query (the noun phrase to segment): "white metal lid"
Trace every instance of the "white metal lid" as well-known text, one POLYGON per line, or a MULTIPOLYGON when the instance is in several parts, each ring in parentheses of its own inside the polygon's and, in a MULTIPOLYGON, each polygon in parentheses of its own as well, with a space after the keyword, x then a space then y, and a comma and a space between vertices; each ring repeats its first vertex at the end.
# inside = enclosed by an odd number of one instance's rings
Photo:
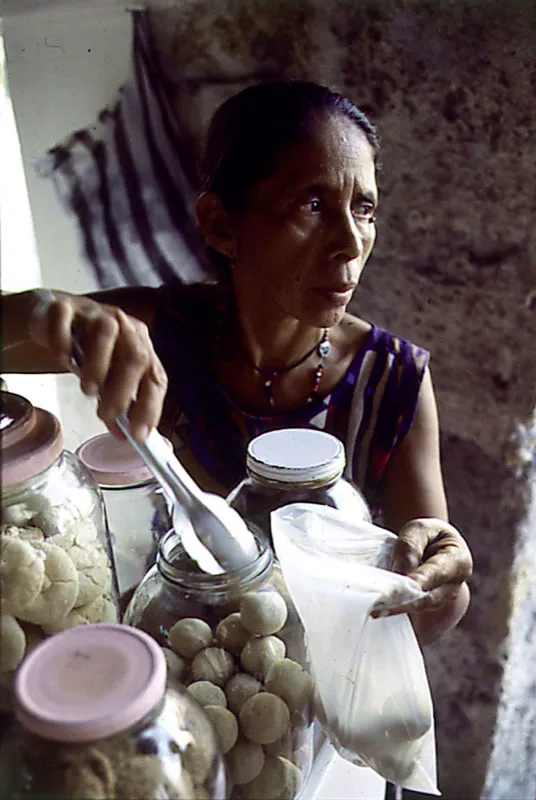
POLYGON ((166 662, 162 649, 151 637, 136 628, 115 624, 89 624, 68 629, 45 640, 23 661, 15 679, 15 715, 24 727, 45 739, 68 742, 85 742, 107 737, 126 729, 138 722, 158 705, 164 695, 166 684, 166 662))
POLYGON ((343 444, 334 436, 324 431, 303 428, 272 431, 258 436, 249 443, 247 454, 247 470, 254 475, 268 480, 296 484, 322 482, 341 476, 346 462, 343 444))

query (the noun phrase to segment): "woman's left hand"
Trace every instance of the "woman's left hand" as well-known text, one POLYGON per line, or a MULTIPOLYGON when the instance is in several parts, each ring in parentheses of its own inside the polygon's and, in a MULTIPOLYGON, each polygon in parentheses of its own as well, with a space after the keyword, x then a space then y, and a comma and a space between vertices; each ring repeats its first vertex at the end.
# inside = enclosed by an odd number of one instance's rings
POLYGON ((428 643, 456 625, 464 615, 469 604, 469 591, 466 581, 471 576, 473 564, 471 553, 464 539, 454 526, 438 518, 422 518, 411 520, 401 529, 391 555, 390 569, 413 579, 427 592, 426 596, 408 607, 393 610, 389 613, 409 612, 417 634, 422 643, 428 643))

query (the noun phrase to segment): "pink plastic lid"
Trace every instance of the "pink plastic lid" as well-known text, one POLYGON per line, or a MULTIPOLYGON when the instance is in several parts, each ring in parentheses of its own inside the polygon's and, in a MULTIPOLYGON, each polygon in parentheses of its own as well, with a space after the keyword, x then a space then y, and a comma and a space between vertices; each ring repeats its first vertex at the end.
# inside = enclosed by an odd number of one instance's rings
POLYGON ((128 440, 120 440, 108 433, 104 433, 96 436, 86 441, 76 450, 76 454, 90 470, 101 488, 116 487, 131 487, 155 480, 153 475, 135 449, 128 440))
POLYGON ((32 406, 30 402, 21 396, 12 393, 1 391, 1 477, 3 487, 9 487, 33 477, 48 467, 57 459, 64 449, 63 435, 59 421, 51 412, 32 406))
POLYGON ((166 662, 162 649, 152 638, 138 629, 117 624, 89 624, 71 628, 45 640, 33 650, 20 667, 15 680, 15 715, 25 728, 45 739, 68 742, 85 742, 107 737, 124 730, 137 723, 159 703, 164 695, 166 684, 166 662))

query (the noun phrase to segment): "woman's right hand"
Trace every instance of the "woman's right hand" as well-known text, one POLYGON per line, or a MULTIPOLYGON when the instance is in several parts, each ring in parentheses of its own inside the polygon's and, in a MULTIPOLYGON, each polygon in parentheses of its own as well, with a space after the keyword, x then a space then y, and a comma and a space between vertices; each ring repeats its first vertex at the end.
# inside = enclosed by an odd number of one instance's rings
POLYGON ((84 297, 56 291, 37 290, 35 306, 28 325, 29 336, 39 345, 50 350, 64 369, 78 373, 82 390, 85 394, 99 397, 97 414, 113 434, 122 436, 115 422, 118 416, 127 410, 133 436, 141 442, 159 421, 167 388, 167 375, 153 348, 147 325, 119 308, 84 297), (83 364, 78 368, 73 360, 73 329, 83 350, 83 364))

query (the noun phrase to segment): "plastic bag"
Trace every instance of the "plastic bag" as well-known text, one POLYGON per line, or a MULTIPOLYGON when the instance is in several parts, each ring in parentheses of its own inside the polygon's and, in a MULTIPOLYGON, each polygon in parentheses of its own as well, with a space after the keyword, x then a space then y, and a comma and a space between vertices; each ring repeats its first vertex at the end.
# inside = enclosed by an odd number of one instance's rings
POLYGON ((365 522, 353 524, 335 509, 311 504, 290 504, 271 513, 271 523, 274 546, 290 593, 304 625, 309 657, 316 684, 316 713, 325 731, 341 756, 353 763, 369 766, 384 778, 407 789, 437 794, 433 707, 422 655, 408 615, 402 614, 374 619, 369 615, 372 609, 385 610, 420 598, 425 594, 414 580, 386 570, 395 534, 365 522))

